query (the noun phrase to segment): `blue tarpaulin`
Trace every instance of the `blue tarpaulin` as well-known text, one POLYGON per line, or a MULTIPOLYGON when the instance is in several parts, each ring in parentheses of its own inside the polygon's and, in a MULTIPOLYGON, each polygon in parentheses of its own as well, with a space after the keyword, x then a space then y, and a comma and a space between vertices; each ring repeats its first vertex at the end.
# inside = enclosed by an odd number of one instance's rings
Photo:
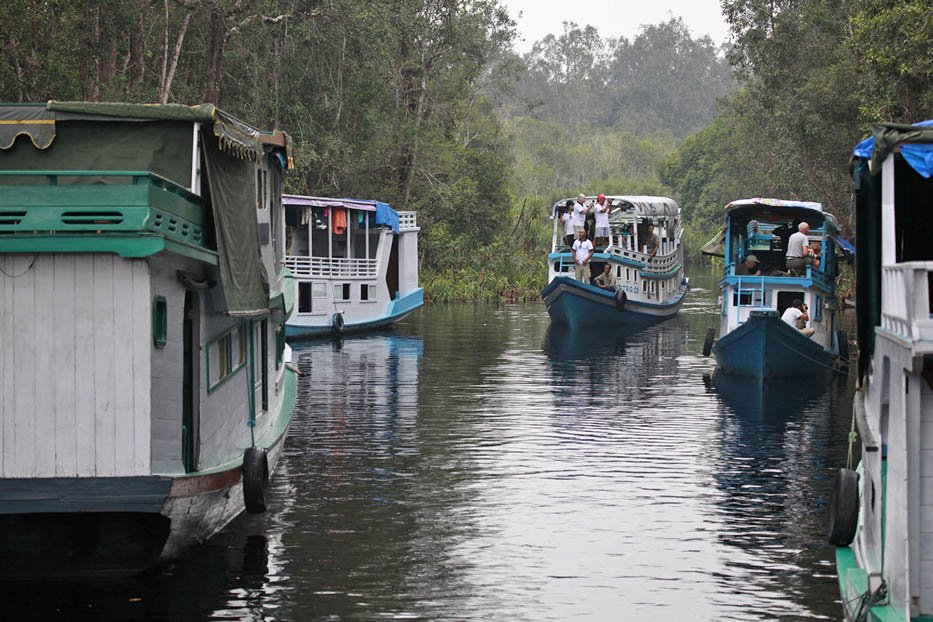
MULTIPOLYGON (((933 143, 905 142, 899 145, 900 153, 908 164, 918 173, 925 178, 933 177, 933 143)), ((853 150, 853 156, 868 160, 872 159, 875 143, 875 136, 872 135, 857 144, 853 150)), ((933 119, 913 124, 918 127, 933 128, 933 119)))
POLYGON ((376 202, 376 212, 375 221, 376 225, 389 225, 395 233, 399 233, 400 229, 399 217, 397 212, 386 203, 376 202))

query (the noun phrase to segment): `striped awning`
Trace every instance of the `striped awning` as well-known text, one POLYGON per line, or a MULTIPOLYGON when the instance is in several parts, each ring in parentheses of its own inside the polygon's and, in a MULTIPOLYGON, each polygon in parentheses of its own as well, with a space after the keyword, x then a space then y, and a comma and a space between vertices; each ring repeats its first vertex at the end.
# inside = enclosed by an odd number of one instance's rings
POLYGON ((52 143, 56 137, 55 118, 55 113, 46 109, 44 105, 15 105, 0 107, 0 149, 7 149, 11 148, 19 136, 24 135, 28 137, 36 148, 42 150, 47 149, 52 143))

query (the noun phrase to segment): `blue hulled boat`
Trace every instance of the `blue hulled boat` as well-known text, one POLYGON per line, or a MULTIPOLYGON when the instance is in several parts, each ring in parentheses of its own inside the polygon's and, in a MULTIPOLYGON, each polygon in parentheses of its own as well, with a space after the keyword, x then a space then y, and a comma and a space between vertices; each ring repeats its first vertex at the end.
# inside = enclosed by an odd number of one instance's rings
POLYGON ((720 371, 759 379, 811 375, 824 372, 834 366, 842 354, 847 357, 846 336, 837 326, 835 291, 837 264, 838 227, 832 215, 823 211, 819 203, 756 198, 735 201, 726 206, 726 225, 722 233, 703 249, 706 254, 724 256, 725 260, 724 275, 719 284, 721 292, 721 338, 713 344, 714 329, 709 329, 703 354, 714 352, 720 371), (787 266, 786 259, 788 240, 801 222, 809 224, 808 243, 822 256, 819 265, 787 266), (795 327, 782 320, 782 314, 799 299, 809 309, 808 325, 795 327))
MULTIPOLYGON (((639 196, 610 196, 605 198, 610 208, 610 235, 595 251, 589 263, 585 281, 575 280, 573 252, 563 234, 559 217, 568 200, 558 201, 554 207, 555 224, 551 251, 548 256, 549 283, 540 293, 553 323, 572 326, 611 326, 639 328, 675 315, 682 305, 689 281, 684 277, 681 218, 679 207, 671 198, 639 196), (595 284, 595 280, 604 270, 608 265, 616 285, 603 288, 595 284), (648 242, 653 242, 658 250, 654 251, 648 242), (649 232, 649 224, 654 228, 653 237, 649 232)), ((594 197, 589 197, 586 204, 591 208, 594 197)))

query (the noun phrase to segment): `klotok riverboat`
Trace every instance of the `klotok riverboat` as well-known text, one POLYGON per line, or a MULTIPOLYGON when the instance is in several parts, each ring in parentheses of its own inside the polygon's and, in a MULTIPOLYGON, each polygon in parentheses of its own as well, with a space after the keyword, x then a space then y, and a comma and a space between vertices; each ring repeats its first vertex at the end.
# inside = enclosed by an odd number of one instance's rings
POLYGON ((735 200, 725 207, 725 227, 723 233, 704 247, 703 253, 724 257, 724 273, 719 285, 721 293, 720 338, 714 342, 715 329, 709 328, 704 345, 704 355, 714 353, 720 371, 759 379, 819 375, 833 368, 838 360, 848 357, 846 335, 838 328, 835 283, 838 267, 838 227, 833 216, 823 210, 819 203, 762 198, 735 200), (791 235, 798 232, 800 222, 809 223, 808 242, 821 258, 819 265, 808 265, 798 268, 788 266, 786 254, 791 235), (809 309, 809 322, 807 327, 793 326, 781 318, 797 299, 809 309))
POLYGON ((184 549, 213 535, 244 510, 264 511, 267 485, 289 428, 295 399, 296 375, 289 367, 284 325, 292 303, 293 284, 284 264, 284 217, 280 197, 283 171, 291 167, 290 138, 280 131, 262 132, 208 104, 197 106, 51 102, 40 105, 0 105, 0 495, 0 576, 19 578, 133 573, 178 556, 184 549))
POLYGON ((400 320, 423 305, 424 293, 418 282, 418 231, 416 213, 412 211, 397 212, 386 203, 366 200, 283 195, 288 233, 286 264, 295 278, 295 306, 285 329, 289 337, 308 337, 334 333, 355 332, 386 327, 400 320))
MULTIPOLYGON (((684 276, 681 214, 677 203, 670 198, 647 196, 608 196, 610 232, 605 245, 595 247, 583 281, 576 280, 574 254, 560 218, 569 199, 559 201, 553 206, 554 226, 551 251, 548 256, 549 282, 541 294, 552 322, 572 327, 589 326, 639 328, 674 316, 682 306, 689 280, 684 276), (608 265, 615 283, 612 287, 601 287, 594 283, 608 265), (657 243, 656 251, 649 246, 648 225, 653 225, 657 243)), ((597 197, 587 197, 587 204, 590 208, 597 197)))
POLYGON ((835 545, 838 580, 846 619, 864 621, 933 621, 933 314, 933 247, 929 244, 933 225, 933 120, 912 126, 886 124, 874 126, 871 136, 855 147, 851 173, 856 187, 857 269, 858 378, 853 407, 853 427, 858 431, 859 452, 850 436, 849 465, 839 471, 830 502, 829 539, 835 545), (854 460, 862 457, 856 470, 854 460))

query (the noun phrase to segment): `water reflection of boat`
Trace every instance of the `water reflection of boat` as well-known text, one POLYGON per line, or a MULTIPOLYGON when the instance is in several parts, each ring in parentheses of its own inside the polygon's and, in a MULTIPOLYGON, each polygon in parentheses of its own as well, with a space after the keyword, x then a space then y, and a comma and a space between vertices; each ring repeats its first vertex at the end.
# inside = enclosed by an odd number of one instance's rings
POLYGON ((626 348, 626 341, 631 339, 638 331, 632 328, 620 327, 612 327, 604 329, 570 329, 566 327, 550 325, 546 333, 542 348, 547 355, 560 359, 578 359, 610 354, 621 356, 625 354, 626 348))
POLYGON ((813 378, 773 379, 763 382, 756 379, 717 372, 712 378, 711 389, 719 395, 723 403, 737 415, 742 417, 779 420, 785 419, 789 413, 799 412, 811 405, 823 396, 829 384, 827 376, 823 373, 813 378))

